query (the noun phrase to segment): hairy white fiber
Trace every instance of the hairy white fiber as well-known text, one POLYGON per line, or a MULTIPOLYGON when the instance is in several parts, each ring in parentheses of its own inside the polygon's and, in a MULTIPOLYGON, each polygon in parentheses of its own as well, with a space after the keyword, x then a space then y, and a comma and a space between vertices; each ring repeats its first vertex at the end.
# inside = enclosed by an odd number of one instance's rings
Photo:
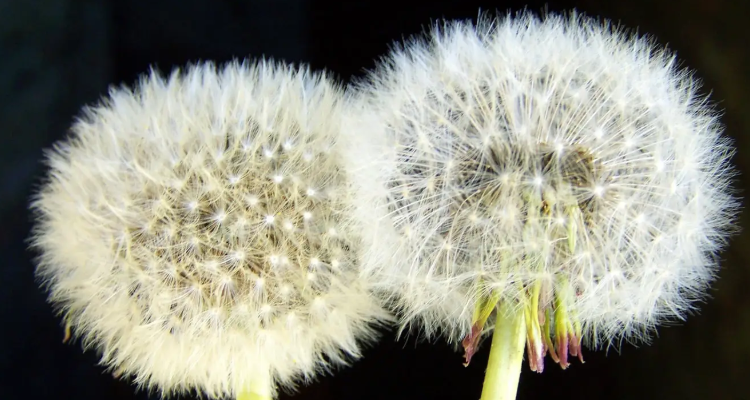
POLYGON ((646 340, 656 324, 685 316, 702 297, 717 268, 716 255, 728 237, 739 202, 731 193, 730 142, 722 136, 716 115, 688 70, 679 69, 673 55, 648 40, 581 15, 535 17, 530 12, 498 19, 482 16, 478 25, 461 22, 446 23, 396 49, 357 87, 358 111, 347 118, 351 135, 347 153, 356 190, 357 217, 364 222, 368 253, 362 270, 378 282, 378 289, 389 295, 402 313, 404 327, 415 321, 426 336, 439 331, 455 342, 469 336, 482 302, 494 297, 526 309, 536 297, 541 325, 554 314, 552 332, 584 337, 594 347, 621 339, 646 340))
POLYGON ((73 125, 71 135, 48 154, 49 174, 31 205, 37 216, 32 245, 40 252, 37 272, 49 289, 50 299, 85 346, 100 351, 102 364, 144 386, 166 394, 194 391, 210 397, 236 396, 239 391, 261 385, 266 376, 285 386, 358 355, 358 342, 374 339, 371 323, 386 317, 358 273, 359 229, 347 218, 348 186, 336 147, 343 107, 341 89, 321 74, 264 61, 259 63, 230 63, 220 69, 209 63, 196 65, 162 79, 156 72, 143 77, 135 89, 117 88, 73 125))

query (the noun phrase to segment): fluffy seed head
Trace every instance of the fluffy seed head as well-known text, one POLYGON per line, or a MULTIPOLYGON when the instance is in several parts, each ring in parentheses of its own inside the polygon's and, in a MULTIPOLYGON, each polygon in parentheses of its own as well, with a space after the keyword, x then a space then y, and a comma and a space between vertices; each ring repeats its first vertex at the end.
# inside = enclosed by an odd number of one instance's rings
POLYGON ((356 340, 373 338, 368 322, 383 316, 357 272, 357 230, 346 217, 347 184, 336 148, 342 110, 341 91, 322 75, 262 61, 256 65, 233 63, 219 69, 204 63, 162 79, 156 72, 142 79, 136 89, 114 88, 106 100, 89 110, 72 128, 71 136, 49 152, 50 174, 31 205, 39 218, 32 239, 40 255, 37 273, 49 287, 50 298, 85 345, 101 351, 102 363, 142 385, 166 393, 196 390, 211 397, 230 396, 269 375, 282 384, 291 384, 295 377, 311 377, 318 368, 343 362, 358 352, 356 340))
MULTIPOLYGON (((644 338, 657 323, 684 316, 701 296, 716 270, 715 255, 727 237, 738 204, 729 192, 731 148, 705 98, 696 93, 698 86, 689 73, 676 67, 673 56, 642 38, 578 15, 537 17, 525 13, 513 18, 484 18, 477 26, 454 22, 434 29, 427 39, 414 40, 395 50, 360 87, 361 110, 347 121, 360 129, 349 150, 357 190, 358 216, 369 229, 365 234, 371 250, 364 273, 377 277, 380 289, 392 294, 405 322, 420 322, 425 335, 440 329, 455 341, 474 336, 478 318, 490 300, 513 303, 541 328, 580 344, 581 334, 594 345, 624 338, 644 338)), ((536 350, 555 346, 546 339, 536 350)))

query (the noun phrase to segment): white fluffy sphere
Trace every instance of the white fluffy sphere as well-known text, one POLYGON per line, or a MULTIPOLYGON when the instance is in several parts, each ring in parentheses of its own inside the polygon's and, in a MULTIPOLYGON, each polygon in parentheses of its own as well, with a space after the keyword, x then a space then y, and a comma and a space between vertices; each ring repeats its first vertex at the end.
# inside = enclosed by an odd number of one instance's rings
POLYGON ((672 55, 651 42, 581 15, 536 17, 525 12, 515 17, 483 18, 477 26, 461 22, 437 26, 427 37, 413 40, 392 52, 359 88, 359 111, 347 119, 358 135, 351 137, 348 151, 359 219, 365 222, 368 253, 363 272, 377 280, 379 289, 390 295, 401 312, 404 326, 415 321, 426 335, 441 330, 454 342, 471 336, 480 304, 494 297, 538 318, 535 329, 550 330, 558 342, 530 343, 532 363, 549 348, 561 358, 576 354, 582 335, 594 346, 623 338, 644 339, 659 322, 684 316, 701 296, 717 270, 716 255, 728 236, 738 204, 728 188, 733 173, 728 163, 732 150, 712 110, 689 72, 678 68, 672 55))
POLYGON ((145 386, 167 394, 195 390, 210 397, 235 396, 240 390, 259 388, 269 376, 282 385, 313 376, 317 369, 343 363, 359 353, 357 342, 374 338, 370 323, 385 315, 358 275, 359 229, 347 218, 348 187, 336 146, 343 109, 341 90, 323 75, 268 62, 232 63, 220 68, 202 63, 164 79, 155 73, 143 78, 134 90, 118 87, 100 104, 87 110, 72 128, 70 137, 58 143, 48 156, 49 174, 32 204, 38 218, 33 237, 34 247, 40 252, 38 273, 49 289, 50 299, 85 346, 98 349, 105 365, 145 386))

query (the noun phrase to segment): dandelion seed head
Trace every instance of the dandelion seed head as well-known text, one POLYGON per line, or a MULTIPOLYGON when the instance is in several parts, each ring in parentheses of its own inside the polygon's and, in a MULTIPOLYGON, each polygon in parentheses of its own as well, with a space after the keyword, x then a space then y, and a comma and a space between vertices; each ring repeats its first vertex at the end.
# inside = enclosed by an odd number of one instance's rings
POLYGON ((232 63, 222 67, 202 63, 165 78, 155 73, 143 77, 135 88, 117 88, 97 106, 88 109, 73 127, 71 135, 47 154, 50 173, 31 204, 37 218, 32 245, 40 253, 37 274, 44 280, 51 300, 85 345, 100 352, 103 364, 132 378, 136 384, 171 395, 195 390, 211 398, 233 397, 256 376, 272 376, 277 385, 287 386, 358 354, 358 344, 374 338, 370 324, 385 316, 357 271, 358 231, 345 214, 347 182, 336 145, 342 112, 341 91, 321 74, 264 61, 256 64, 232 63), (341 263, 339 269, 317 268, 313 286, 306 270, 291 267, 290 260, 316 259, 326 265, 334 255, 341 263), (338 312, 335 321, 312 309, 325 298, 325 309, 338 312), (334 241, 324 236, 329 224, 336 224, 340 233, 334 241), (282 229, 305 218, 306 229, 282 229), (309 187, 327 195, 311 200, 309 187), (325 285, 335 276, 341 285, 325 285))
POLYGON ((477 306, 492 295, 520 310, 528 308, 532 298, 539 300, 538 314, 563 310, 577 325, 569 333, 597 348, 624 339, 645 340, 660 321, 683 317, 702 296, 717 271, 715 256, 731 231, 738 204, 731 192, 731 143, 722 136, 715 111, 697 91, 698 85, 689 72, 677 69, 672 55, 651 41, 580 15, 538 17, 526 13, 502 18, 481 17, 478 25, 461 22, 439 24, 425 38, 412 40, 396 50, 360 86, 359 108, 346 122, 359 127, 348 148, 355 193, 368 250, 364 270, 399 307, 403 328, 415 323, 427 337, 439 331, 456 344, 470 335, 477 306))

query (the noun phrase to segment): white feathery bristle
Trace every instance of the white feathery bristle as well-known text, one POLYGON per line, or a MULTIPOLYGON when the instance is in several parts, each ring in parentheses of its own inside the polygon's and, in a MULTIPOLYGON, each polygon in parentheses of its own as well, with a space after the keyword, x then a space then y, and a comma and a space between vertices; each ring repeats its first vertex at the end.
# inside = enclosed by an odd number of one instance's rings
POLYGON ((455 343, 471 335, 476 307, 493 296, 527 310, 533 296, 539 302, 540 325, 547 314, 562 313, 566 331, 580 343, 581 333, 593 347, 622 339, 646 339, 658 323, 685 316, 703 296, 717 269, 716 255, 732 230, 738 203, 731 190, 731 143, 722 136, 716 113, 698 93, 698 84, 688 71, 678 69, 673 55, 648 40, 580 15, 536 17, 529 13, 499 18, 482 17, 478 25, 462 22, 446 23, 433 29, 426 38, 414 39, 397 49, 356 89, 357 110, 346 118, 348 168, 355 186, 356 215, 363 223, 368 252, 362 268, 394 302, 403 316, 403 328, 415 321, 426 336, 440 331, 455 343))
POLYGON ((37 272, 49 289, 50 299, 85 346, 99 350, 103 364, 147 388, 170 394, 194 390, 213 398, 232 396, 270 375, 277 384, 289 386, 333 365, 345 363, 359 354, 358 343, 374 339, 371 323, 387 317, 358 274, 359 230, 347 216, 347 180, 341 169, 341 156, 333 150, 341 129, 342 90, 321 74, 264 61, 256 64, 235 62, 219 68, 209 63, 196 65, 163 79, 155 72, 141 79, 135 90, 116 88, 101 104, 89 109, 73 127, 69 138, 58 143, 48 156, 50 172, 31 205, 37 216, 32 245, 40 252, 37 272))

